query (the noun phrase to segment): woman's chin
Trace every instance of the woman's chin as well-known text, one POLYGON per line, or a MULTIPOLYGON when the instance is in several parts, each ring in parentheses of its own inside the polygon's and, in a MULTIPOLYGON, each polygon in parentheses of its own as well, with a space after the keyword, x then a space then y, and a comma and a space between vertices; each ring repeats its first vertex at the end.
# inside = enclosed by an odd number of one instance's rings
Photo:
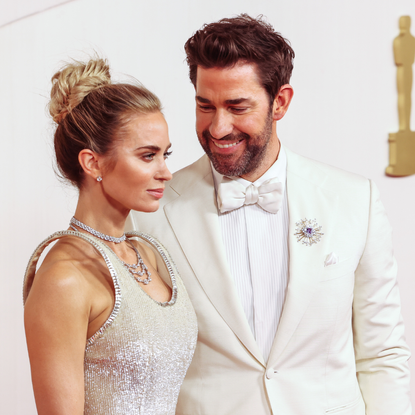
POLYGON ((140 205, 135 208, 134 207, 131 209, 139 212, 149 213, 156 212, 159 208, 159 201, 156 201, 152 203, 145 206, 140 205))

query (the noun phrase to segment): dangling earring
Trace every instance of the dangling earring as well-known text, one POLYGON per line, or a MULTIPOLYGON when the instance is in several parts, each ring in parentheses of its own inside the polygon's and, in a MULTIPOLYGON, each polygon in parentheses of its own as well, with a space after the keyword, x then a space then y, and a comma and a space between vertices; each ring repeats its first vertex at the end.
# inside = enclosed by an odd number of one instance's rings
POLYGON ((102 177, 100 176, 99 175, 96 179, 97 182, 101 182, 102 181, 102 177))

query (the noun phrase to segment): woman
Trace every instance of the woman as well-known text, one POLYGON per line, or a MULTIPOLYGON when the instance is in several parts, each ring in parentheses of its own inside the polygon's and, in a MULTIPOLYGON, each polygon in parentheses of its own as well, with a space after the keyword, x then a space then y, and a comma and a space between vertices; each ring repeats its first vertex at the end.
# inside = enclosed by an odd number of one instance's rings
POLYGON ((179 390, 193 354, 197 335, 196 317, 174 264, 161 244, 150 236, 137 233, 124 234, 124 223, 131 209, 147 212, 157 211, 165 182, 172 177, 165 164, 170 148, 167 127, 158 98, 142 86, 111 83, 108 65, 101 58, 87 62, 70 64, 54 75, 49 109, 57 126, 54 139, 57 162, 61 175, 79 188, 79 201, 68 231, 56 232, 39 245, 29 262, 24 281, 25 327, 36 403, 39 415, 48 414, 174 414, 179 390), (43 249, 54 240, 59 240, 49 252, 36 273, 36 263, 43 249))

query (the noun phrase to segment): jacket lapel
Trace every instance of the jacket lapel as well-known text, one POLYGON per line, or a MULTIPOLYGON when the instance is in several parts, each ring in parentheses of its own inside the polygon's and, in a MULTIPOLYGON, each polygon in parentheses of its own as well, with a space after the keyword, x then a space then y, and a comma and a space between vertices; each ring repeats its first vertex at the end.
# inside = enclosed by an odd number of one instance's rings
POLYGON ((331 251, 330 244, 335 227, 338 209, 338 196, 331 191, 324 189, 324 183, 327 178, 326 173, 317 168, 315 163, 310 169, 310 161, 287 150, 287 192, 289 211, 289 251, 290 255, 289 270, 289 280, 282 314, 267 366, 275 365, 296 329, 306 310, 317 287, 320 276, 324 267, 324 260, 331 251), (310 246, 303 245, 295 236, 297 224, 302 219, 315 219, 324 234, 319 242, 310 246))
POLYGON ((178 181, 182 187, 178 188, 172 185, 173 190, 179 195, 175 200, 165 205, 164 210, 179 243, 188 261, 206 294, 220 315, 248 350, 261 364, 265 366, 264 360, 248 324, 229 269, 221 235, 213 179, 210 164, 206 156, 200 160, 195 182, 182 186, 183 182, 178 181), (197 242, 199 238, 204 240, 197 242), (199 212, 204 212, 203 216, 199 212))

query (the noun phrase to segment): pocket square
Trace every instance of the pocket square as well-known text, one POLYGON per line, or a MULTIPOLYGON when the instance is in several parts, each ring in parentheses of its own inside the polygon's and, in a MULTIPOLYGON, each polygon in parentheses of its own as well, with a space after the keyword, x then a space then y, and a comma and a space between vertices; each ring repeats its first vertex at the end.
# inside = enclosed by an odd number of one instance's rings
POLYGON ((326 267, 330 265, 333 265, 338 263, 339 259, 337 254, 333 252, 329 253, 331 254, 328 254, 324 262, 324 266, 326 267))

